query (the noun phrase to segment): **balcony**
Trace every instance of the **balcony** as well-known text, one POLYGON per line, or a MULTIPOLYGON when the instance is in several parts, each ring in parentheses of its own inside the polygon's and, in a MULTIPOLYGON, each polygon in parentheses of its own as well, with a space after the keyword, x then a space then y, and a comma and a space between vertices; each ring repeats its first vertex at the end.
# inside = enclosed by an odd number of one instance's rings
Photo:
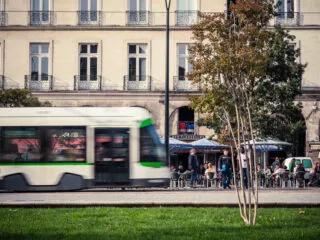
POLYGON ((299 12, 282 12, 278 13, 274 20, 275 21, 275 25, 288 26, 299 26, 301 22, 301 17, 299 12))
POLYGON ((54 12, 50 11, 31 11, 29 12, 30 20, 30 25, 35 26, 49 25, 53 25, 54 23, 54 12))
POLYGON ((199 12, 197 11, 176 11, 176 25, 179 26, 187 26, 197 24, 199 19, 199 12))
POLYGON ((149 25, 150 23, 151 17, 151 13, 148 11, 127 11, 127 25, 132 26, 149 25))
POLYGON ((102 21, 102 12, 100 11, 78 11, 78 24, 81 25, 85 25, 83 26, 90 25, 101 25, 102 21))
POLYGON ((102 87, 102 76, 96 75, 75 75, 74 78, 74 90, 77 91, 86 90, 90 90, 101 91, 102 87))
POLYGON ((124 90, 129 91, 151 91, 151 77, 149 76, 141 75, 139 76, 133 75, 125 76, 124 77, 124 90))
POLYGON ((31 75, 25 75, 25 88, 30 90, 33 91, 52 91, 53 89, 53 76, 51 75, 43 74, 41 75, 33 74, 31 75))
POLYGON ((189 80, 184 76, 174 76, 173 80, 174 86, 174 91, 183 92, 198 92, 201 90, 201 86, 200 83, 198 83, 194 84, 191 80, 189 80))
MULTIPOLYGON (((16 27, 39 26, 68 27, 96 26, 103 27, 135 27, 139 26, 144 27, 159 27, 164 28, 166 24, 166 12, 134 11, 53 11, 5 11, 0 12, 0 26, 11 26, 16 27)), ((320 12, 295 12, 293 13, 278 13, 280 14, 269 22, 271 26, 279 24, 286 26, 320 26, 320 12)), ((199 11, 176 11, 174 12, 170 12, 170 27, 187 27, 200 21, 199 11)))
POLYGON ((0 11, 0 26, 6 26, 7 24, 7 13, 3 11, 0 11))

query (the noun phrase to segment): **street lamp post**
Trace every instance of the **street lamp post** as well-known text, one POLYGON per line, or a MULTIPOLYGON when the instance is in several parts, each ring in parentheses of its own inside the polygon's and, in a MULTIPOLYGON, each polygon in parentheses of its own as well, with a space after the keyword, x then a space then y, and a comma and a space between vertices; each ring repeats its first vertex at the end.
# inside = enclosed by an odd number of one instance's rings
POLYGON ((166 6, 166 70, 165 89, 165 142, 166 158, 166 162, 170 164, 169 145, 169 18, 170 10, 171 0, 165 0, 166 6))

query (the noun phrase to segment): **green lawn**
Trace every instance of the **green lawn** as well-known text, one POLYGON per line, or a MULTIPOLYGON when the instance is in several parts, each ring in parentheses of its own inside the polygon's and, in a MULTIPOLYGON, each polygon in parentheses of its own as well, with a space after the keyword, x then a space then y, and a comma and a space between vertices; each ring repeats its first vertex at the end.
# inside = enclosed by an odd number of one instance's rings
POLYGON ((169 208, 165 207, 151 208, 112 208, 102 207, 100 208, 64 208, 42 209, 4 208, 0 209, 0 239, 30 239, 34 240, 41 239, 87 239, 200 239, 219 239, 223 240, 236 239, 271 239, 275 240, 284 239, 311 240, 320 238, 320 208, 292 209, 259 209, 258 224, 254 227, 245 226, 239 216, 237 208, 169 208), (306 213, 298 214, 302 210, 306 213))

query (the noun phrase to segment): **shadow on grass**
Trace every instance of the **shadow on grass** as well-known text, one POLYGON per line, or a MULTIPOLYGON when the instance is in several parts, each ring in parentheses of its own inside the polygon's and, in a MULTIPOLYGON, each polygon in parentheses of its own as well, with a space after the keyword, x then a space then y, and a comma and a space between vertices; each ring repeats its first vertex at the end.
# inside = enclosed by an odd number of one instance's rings
MULTIPOLYGON (((45 232, 42 231, 22 234, 2 232, 0 235, 0 239, 10 240, 11 239, 16 240, 16 239, 31 240, 39 239, 54 240, 60 240, 64 239, 68 240, 113 239, 193 239, 255 239, 272 240, 276 239, 279 240, 283 239, 298 240, 304 239, 313 240, 320 240, 319 231, 312 231, 312 229, 304 228, 297 228, 297 226, 286 226, 285 228, 280 226, 274 227, 256 226, 252 227, 246 226, 224 226, 214 226, 214 222, 207 225, 192 227, 193 226, 187 227, 183 226, 175 228, 169 226, 165 229, 151 228, 139 226, 133 231, 129 232, 119 229, 111 230, 107 227, 103 230, 95 231, 94 229, 90 229, 72 232, 60 233, 56 231, 58 229, 49 229, 45 232)), ((123 229, 125 230, 126 226, 124 224, 123 229)))

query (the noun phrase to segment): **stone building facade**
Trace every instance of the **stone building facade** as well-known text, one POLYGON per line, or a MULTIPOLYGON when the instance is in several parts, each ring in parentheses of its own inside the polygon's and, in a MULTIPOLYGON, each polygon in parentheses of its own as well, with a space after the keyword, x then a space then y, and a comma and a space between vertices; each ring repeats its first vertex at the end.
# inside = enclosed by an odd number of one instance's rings
MULTIPOLYGON (((166 17, 164 0, 4 0, 0 0, 0 88, 28 88, 41 100, 48 100, 55 106, 139 106, 145 108, 151 112, 161 136, 164 132, 165 45, 165 31, 166 17)), ((200 115, 187 108, 190 96, 200 94, 200 86, 194 85, 186 77, 186 73, 192 70, 192 66, 188 63, 188 53, 187 46, 193 42, 190 26, 198 21, 198 12, 223 12, 227 10, 227 0, 171 0, 170 25, 170 134, 178 138, 191 140, 213 134, 210 130, 195 124, 200 115)), ((278 0, 283 2, 281 9, 282 14, 271 22, 271 27, 275 24, 280 24, 289 29, 297 38, 293 44, 301 48, 301 62, 308 63, 302 86, 304 93, 300 99, 304 105, 303 114, 306 120, 307 130, 306 142, 312 156, 319 150, 319 126, 320 112, 317 107, 320 91, 320 72, 318 66, 320 51, 320 5, 318 0, 278 0)))

